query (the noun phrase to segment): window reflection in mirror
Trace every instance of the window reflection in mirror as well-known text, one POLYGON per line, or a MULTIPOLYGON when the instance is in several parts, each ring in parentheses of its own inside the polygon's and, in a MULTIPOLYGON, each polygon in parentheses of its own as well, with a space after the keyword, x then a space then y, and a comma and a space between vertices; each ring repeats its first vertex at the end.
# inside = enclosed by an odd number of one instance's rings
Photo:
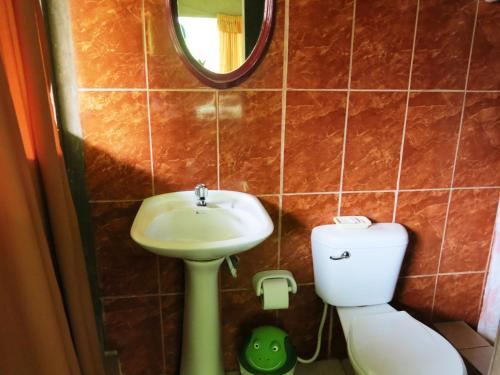
POLYGON ((178 0, 177 7, 180 31, 189 52, 196 61, 207 70, 217 73, 227 73, 235 70, 240 67, 251 54, 259 38, 263 20, 265 0, 178 0))

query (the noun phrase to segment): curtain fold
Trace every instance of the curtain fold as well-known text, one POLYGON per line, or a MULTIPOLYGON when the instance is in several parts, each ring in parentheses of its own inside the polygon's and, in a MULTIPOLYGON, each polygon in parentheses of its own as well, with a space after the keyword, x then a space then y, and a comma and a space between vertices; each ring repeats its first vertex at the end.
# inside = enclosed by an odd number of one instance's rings
POLYGON ((490 342, 494 342, 500 327, 500 204, 497 209, 497 213, 493 236, 492 246, 490 258, 489 273, 488 271, 478 327, 478 331, 482 336, 487 338, 490 342))
POLYGON ((0 0, 0 306, 0 375, 104 375, 100 346, 98 341, 83 253, 76 215, 70 194, 54 117, 42 15, 37 1, 0 0))
POLYGON ((243 27, 242 22, 242 16, 234 16, 222 14, 217 14, 217 22, 219 33, 220 73, 227 73, 236 69, 242 65, 244 61, 243 27))

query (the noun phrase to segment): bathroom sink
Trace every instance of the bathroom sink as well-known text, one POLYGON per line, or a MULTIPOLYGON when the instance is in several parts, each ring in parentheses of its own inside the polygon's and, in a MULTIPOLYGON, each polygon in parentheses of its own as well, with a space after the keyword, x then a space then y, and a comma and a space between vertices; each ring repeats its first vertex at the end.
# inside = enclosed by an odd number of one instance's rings
POLYGON ((209 191, 205 185, 199 183, 194 190, 157 195, 144 200, 137 213, 131 229, 131 235, 135 242, 150 251, 160 255, 183 259, 185 267, 185 299, 182 349, 180 375, 224 375, 224 370, 222 358, 219 309, 218 270, 225 257, 248 250, 266 239, 273 231, 273 224, 267 212, 257 198, 246 193, 219 190, 209 191))
POLYGON ((268 237, 273 231, 273 224, 267 212, 257 198, 251 195, 239 192, 219 190, 211 190, 206 200, 206 206, 198 206, 195 194, 191 191, 176 192, 153 196, 144 200, 136 216, 131 229, 131 235, 134 241, 148 250, 160 255, 191 260, 211 260, 242 252, 255 246, 268 237))

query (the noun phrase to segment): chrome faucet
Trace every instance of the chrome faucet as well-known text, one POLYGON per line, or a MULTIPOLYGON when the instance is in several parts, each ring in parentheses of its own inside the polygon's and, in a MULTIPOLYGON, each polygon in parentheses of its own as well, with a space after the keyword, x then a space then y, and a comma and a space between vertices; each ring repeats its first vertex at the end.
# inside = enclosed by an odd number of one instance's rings
POLYGON ((206 197, 207 199, 208 193, 208 189, 205 184, 198 184, 195 188, 194 192, 197 200, 196 205, 199 206, 207 206, 206 197))

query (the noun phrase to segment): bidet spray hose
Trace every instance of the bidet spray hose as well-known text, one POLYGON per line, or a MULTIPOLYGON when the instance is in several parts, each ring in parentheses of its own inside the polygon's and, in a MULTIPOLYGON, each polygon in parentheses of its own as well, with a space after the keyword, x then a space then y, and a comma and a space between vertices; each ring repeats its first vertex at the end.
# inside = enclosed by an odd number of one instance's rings
POLYGON ((312 357, 308 359, 304 359, 300 357, 297 358, 298 362, 305 364, 308 364, 314 362, 317 358, 320 352, 322 339, 322 334, 325 323, 328 310, 328 304, 324 303, 323 311, 321 320, 318 331, 316 349, 312 357))

